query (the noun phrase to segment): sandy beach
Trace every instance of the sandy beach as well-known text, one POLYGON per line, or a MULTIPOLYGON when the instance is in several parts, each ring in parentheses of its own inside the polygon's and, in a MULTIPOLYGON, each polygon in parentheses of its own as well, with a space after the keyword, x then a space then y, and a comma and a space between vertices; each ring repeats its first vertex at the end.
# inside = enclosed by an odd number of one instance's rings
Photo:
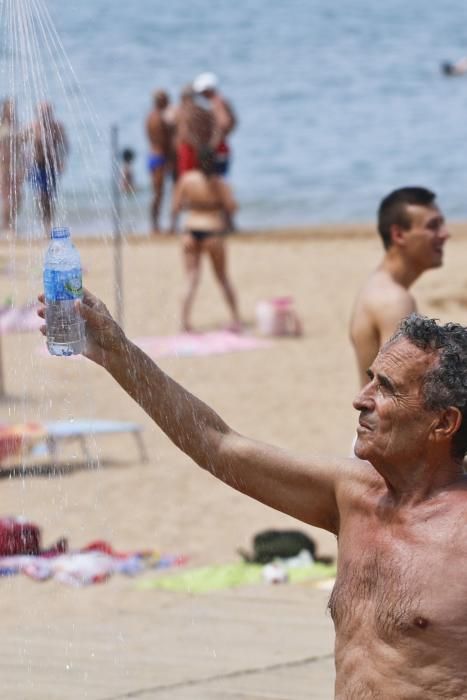
MULTIPOLYGON (((261 585, 218 594, 196 596, 137 590, 137 580, 116 576, 102 585, 74 590, 53 581, 40 584, 20 577, 2 578, 1 614, 4 633, 1 645, 4 698, 17 699, 89 698, 93 700, 124 698, 332 698, 332 626, 325 607, 329 593, 311 584, 261 585)), ((298 528, 314 537, 322 554, 336 554, 334 537, 304 525, 231 490, 203 472, 173 446, 142 411, 103 370, 83 359, 65 360, 48 357, 39 332, 3 335, 1 348, 7 398, 0 403, 1 422, 91 419, 122 420, 141 424, 150 461, 142 463, 130 435, 96 436, 89 441, 99 467, 75 469, 61 476, 17 477, 1 480, 1 515, 23 515, 41 525, 45 546, 63 535, 75 549, 100 538, 120 550, 148 549, 189 556, 189 566, 237 561, 237 547, 249 547, 253 534, 265 528, 298 528)), ((202 357, 167 357, 158 361, 162 368, 217 410, 233 428, 262 440, 305 453, 348 455, 357 416, 350 405, 357 388, 357 376, 347 329, 354 294, 381 257, 381 245, 372 225, 353 225, 232 236, 229 241, 230 267, 248 332, 255 333, 255 305, 261 299, 291 294, 304 325, 304 337, 273 340, 268 348, 202 357)), ((178 240, 169 238, 126 240, 123 249, 123 289, 124 327, 130 338, 178 333, 180 293, 184 281, 178 240)), ((413 288, 421 313, 467 324, 467 224, 453 223, 443 268, 425 273, 413 288)), ((1 243, 0 248, 0 301, 12 296, 17 304, 30 300, 41 287, 41 245, 1 243)), ((114 310, 113 249, 109 242, 77 239, 85 270, 84 283, 114 310)), ((206 262, 192 322, 200 331, 224 327, 229 317, 206 262)), ((80 450, 71 446, 64 451, 65 462, 76 467, 82 462, 80 450)))

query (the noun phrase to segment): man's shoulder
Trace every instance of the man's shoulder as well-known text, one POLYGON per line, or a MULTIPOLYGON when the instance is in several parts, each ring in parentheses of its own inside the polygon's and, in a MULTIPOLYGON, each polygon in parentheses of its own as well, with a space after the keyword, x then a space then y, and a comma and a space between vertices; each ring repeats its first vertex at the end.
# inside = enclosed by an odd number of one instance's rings
POLYGON ((340 509, 353 508, 357 505, 363 506, 364 504, 377 498, 385 490, 385 484, 384 480, 381 476, 369 462, 353 457, 346 460, 342 463, 341 476, 338 491, 338 498, 340 502, 340 509))
POLYGON ((385 269, 378 268, 370 274, 361 292, 370 301, 378 300, 381 297, 394 301, 400 299, 414 299, 409 290, 399 282, 385 269))
POLYGON ((343 488, 352 492, 359 492, 362 490, 381 487, 385 482, 370 462, 360 459, 354 455, 345 459, 339 460, 339 480, 343 488))
POLYGON ((383 317, 396 315, 399 318, 409 314, 416 309, 415 299, 409 290, 395 280, 388 274, 383 271, 375 271, 368 279, 366 284, 362 288, 358 297, 358 303, 360 307, 368 312, 376 322, 383 317))
POLYGON ((161 120, 161 115, 158 111, 153 109, 148 113, 147 118, 147 122, 151 124, 158 124, 161 120))

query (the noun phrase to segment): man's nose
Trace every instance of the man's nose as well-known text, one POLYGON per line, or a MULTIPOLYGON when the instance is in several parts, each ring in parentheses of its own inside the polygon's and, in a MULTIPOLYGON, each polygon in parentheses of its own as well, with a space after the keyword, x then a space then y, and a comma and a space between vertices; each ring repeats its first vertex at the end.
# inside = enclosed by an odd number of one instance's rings
POLYGON ((353 402, 353 407, 359 411, 371 409, 373 405, 373 401, 371 387, 371 382, 368 382, 360 391, 355 398, 353 402))
POLYGON ((451 235, 446 225, 443 225, 440 231, 440 238, 444 239, 442 240, 445 241, 451 236, 451 235))

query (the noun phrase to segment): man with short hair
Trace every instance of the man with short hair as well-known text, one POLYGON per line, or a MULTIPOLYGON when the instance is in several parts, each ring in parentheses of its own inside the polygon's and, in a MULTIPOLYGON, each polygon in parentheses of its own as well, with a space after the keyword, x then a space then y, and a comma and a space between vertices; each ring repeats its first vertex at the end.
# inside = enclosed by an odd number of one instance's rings
POLYGON ((219 175, 226 175, 229 171, 231 155, 231 150, 227 139, 236 126, 237 122, 236 116, 230 102, 218 91, 218 78, 214 73, 206 72, 197 76, 193 83, 194 92, 204 98, 212 110, 215 122, 215 129, 212 141, 210 145, 214 148, 216 155, 216 173, 219 175))
POLYGON ((157 90, 153 97, 153 107, 146 119, 146 132, 150 148, 147 163, 153 191, 150 213, 152 233, 157 234, 159 230, 159 220, 164 188, 164 181, 170 164, 172 144, 172 133, 170 125, 165 118, 165 113, 170 103, 169 95, 163 90, 157 90))
POLYGON ((442 325, 415 314, 403 322, 394 337, 383 346, 368 371, 368 382, 353 404, 360 415, 354 459, 299 455, 249 438, 230 428, 217 413, 169 377, 123 333, 102 303, 86 291, 80 309, 86 324, 86 357, 103 366, 174 442, 201 467, 240 492, 304 522, 336 534, 338 547, 337 576, 329 604, 336 631, 336 699, 432 700, 467 698, 467 562, 467 479, 461 464, 467 448, 467 328, 452 324, 442 325))
POLYGON ((435 201, 435 194, 424 187, 403 187, 392 192, 382 200, 378 213, 378 228, 385 250, 383 259, 375 271, 371 273, 357 297, 350 322, 350 337, 355 349, 361 386, 367 382, 366 372, 381 346, 390 338, 401 319, 416 311, 416 302, 409 289, 423 272, 442 265, 444 244, 449 236, 443 215, 435 201))

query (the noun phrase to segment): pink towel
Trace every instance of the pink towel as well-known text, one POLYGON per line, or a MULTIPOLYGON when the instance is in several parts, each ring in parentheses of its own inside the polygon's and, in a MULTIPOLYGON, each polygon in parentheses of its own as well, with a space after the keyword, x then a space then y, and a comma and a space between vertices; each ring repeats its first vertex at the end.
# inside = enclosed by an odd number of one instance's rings
POLYGON ((154 357, 173 356, 199 356, 249 350, 268 347, 271 342, 250 336, 238 334, 227 331, 213 331, 199 334, 191 333, 186 333, 170 336, 139 337, 133 341, 149 355, 154 357))

